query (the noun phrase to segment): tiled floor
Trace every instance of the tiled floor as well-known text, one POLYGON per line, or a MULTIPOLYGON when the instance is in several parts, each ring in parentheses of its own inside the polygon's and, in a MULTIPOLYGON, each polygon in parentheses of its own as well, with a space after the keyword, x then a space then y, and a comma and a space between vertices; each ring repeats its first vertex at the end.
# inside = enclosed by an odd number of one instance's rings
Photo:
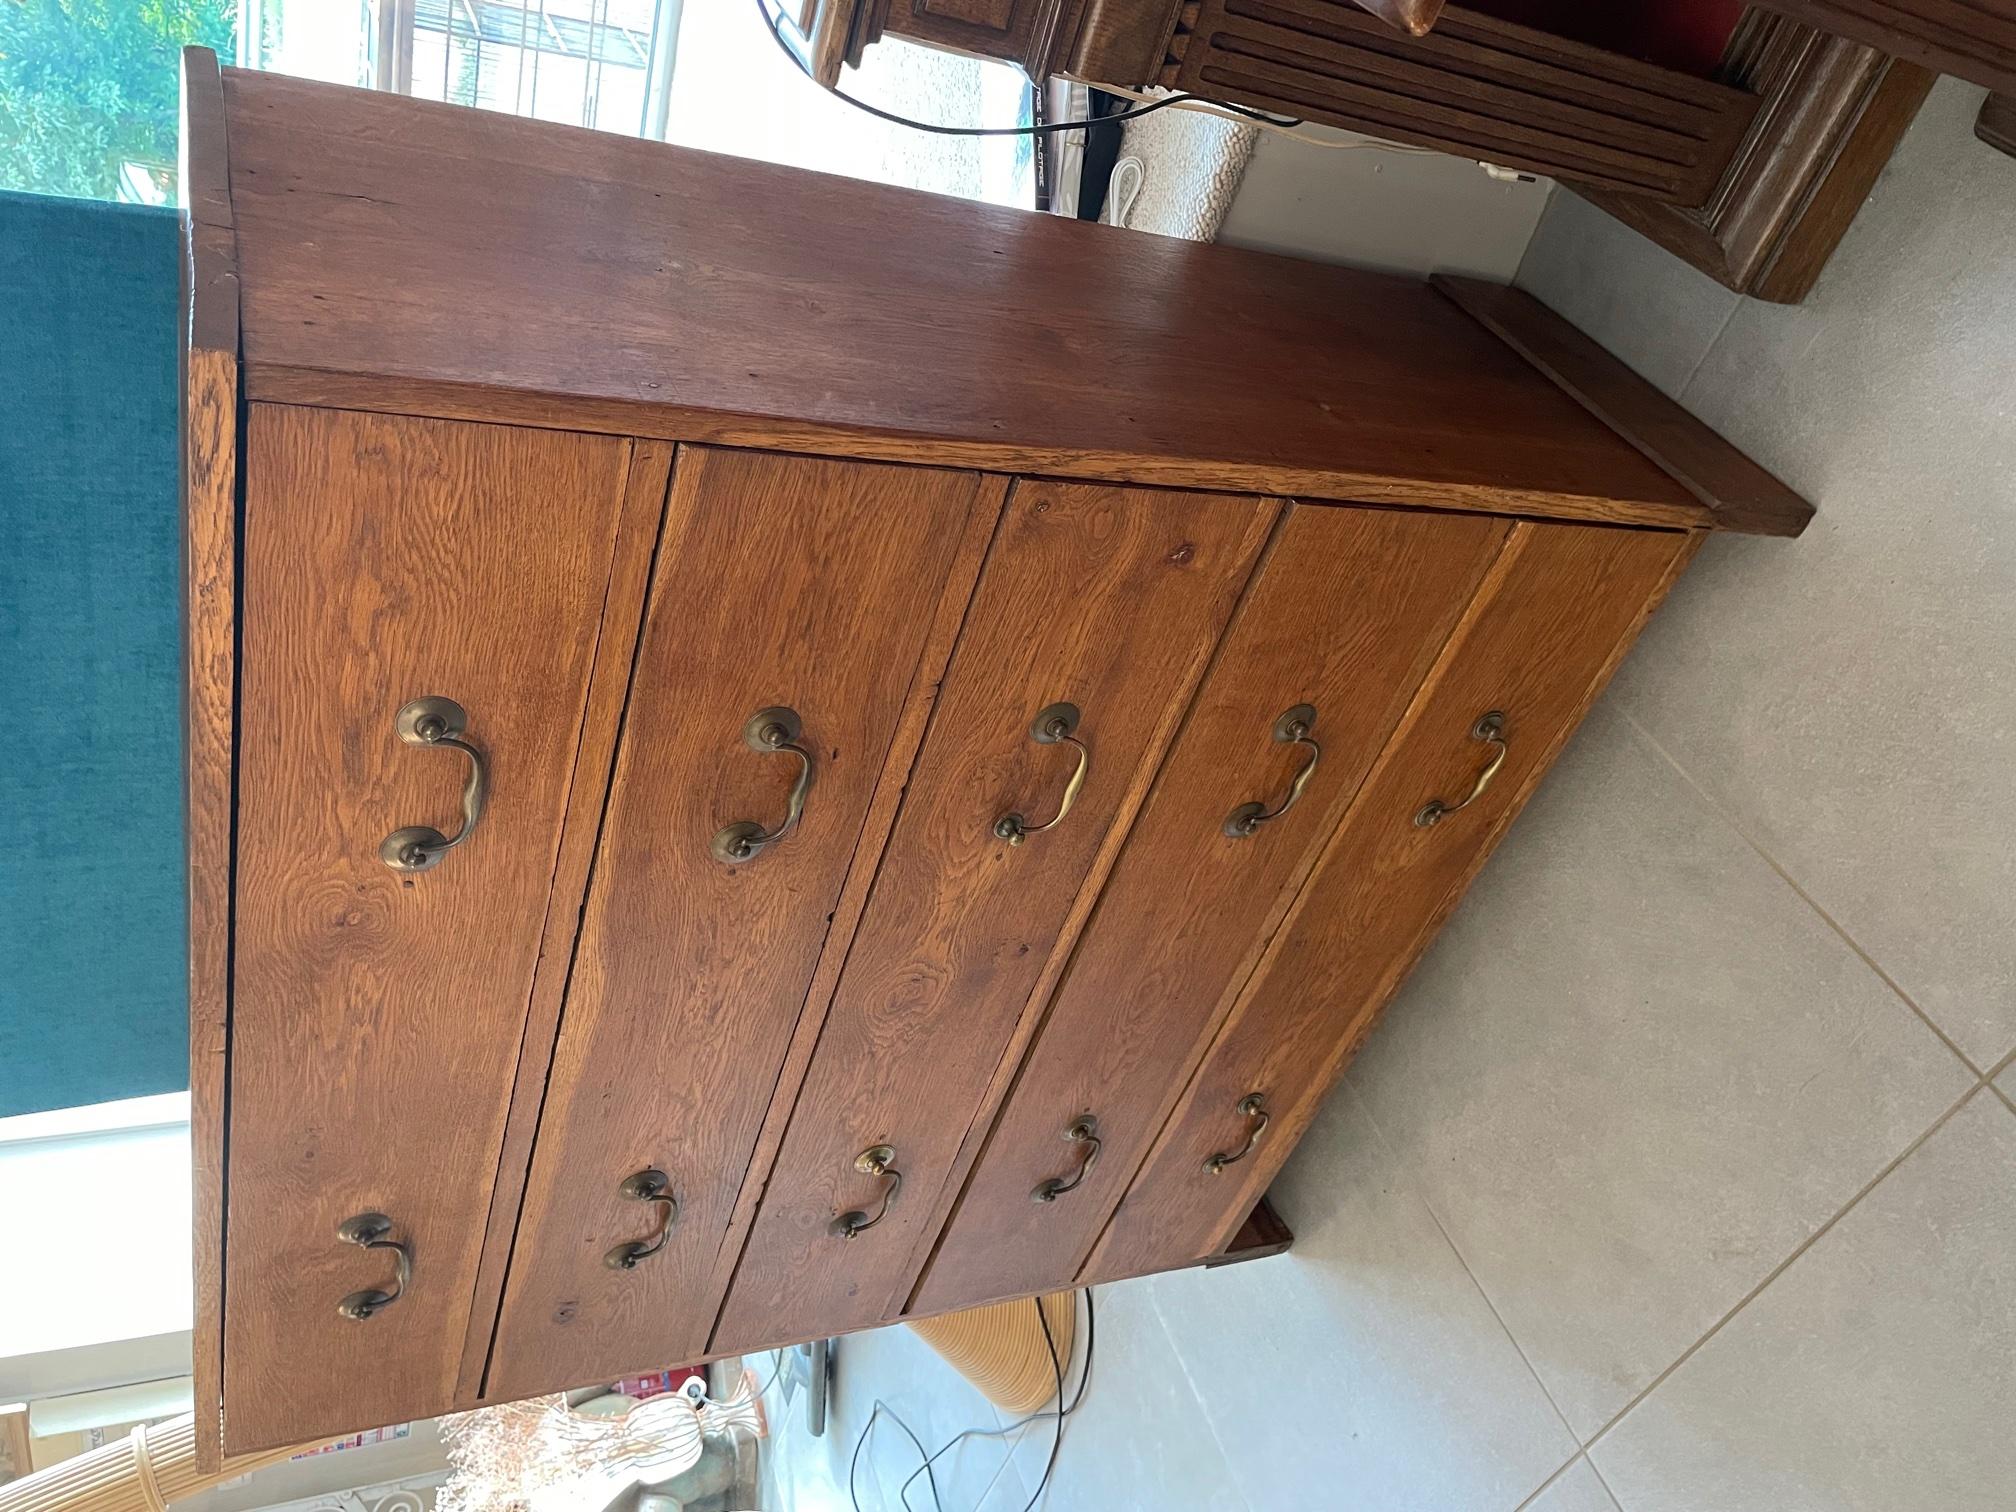
MULTIPOLYGON (((1979 92, 1946 81, 1937 90, 1809 303, 1791 310, 1736 299, 1566 194, 1554 198, 1520 280, 1818 502, 1820 515, 1802 541, 1713 540, 1330 1103, 1276 1191, 1299 1245, 1283 1259, 1102 1291, 1097 1373, 1042 1505, 1057 1512, 1198 1508, 1243 1512, 2011 1512, 2016 1485, 2016 850, 2016 164, 1971 138, 1979 92)), ((992 1411, 898 1330, 843 1342, 834 1452, 845 1454, 874 1394, 915 1406, 911 1424, 931 1447, 992 1411)), ((1019 1512, 1041 1477, 1048 1425, 975 1445, 938 1485, 945 1512, 1019 1512)), ((885 1427, 863 1455, 885 1488, 860 1506, 892 1509, 918 1454, 885 1427)))

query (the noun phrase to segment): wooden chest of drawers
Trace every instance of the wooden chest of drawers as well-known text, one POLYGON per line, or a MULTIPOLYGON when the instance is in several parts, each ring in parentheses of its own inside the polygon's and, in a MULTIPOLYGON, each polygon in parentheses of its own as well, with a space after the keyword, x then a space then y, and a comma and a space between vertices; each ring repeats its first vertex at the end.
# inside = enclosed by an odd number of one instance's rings
POLYGON ((188 672, 193 1083, 198 1143, 199 1400, 213 1457, 996 1300, 1279 1248, 1263 1194, 1350 1054, 1709 528, 1797 531, 1805 508, 1538 312, 1484 290, 1455 291, 1546 371, 1429 287, 1129 234, 493 116, 233 71, 196 52, 186 63, 188 672))

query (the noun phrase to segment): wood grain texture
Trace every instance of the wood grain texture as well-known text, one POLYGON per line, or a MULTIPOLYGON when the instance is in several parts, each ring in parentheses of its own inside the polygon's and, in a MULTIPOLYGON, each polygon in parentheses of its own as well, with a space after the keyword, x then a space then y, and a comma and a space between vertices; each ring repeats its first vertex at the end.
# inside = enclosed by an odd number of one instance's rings
POLYGON ((1619 360, 1524 290, 1467 278, 1435 274, 1432 284, 1683 486, 1711 510, 1722 528, 1764 535, 1798 536, 1814 514, 1812 505, 1619 360))
POLYGON ((1427 35, 1408 36, 1368 14, 1352 0, 1204 0, 1181 57, 1178 88, 1539 173, 1569 177, 1672 203, 1700 204, 1708 197, 1757 108, 1752 95, 1474 11, 1448 7, 1427 35))
POLYGON ((237 922, 234 965, 225 1337, 225 1448, 236 1452, 436 1414, 452 1404, 622 505, 629 444, 601 438, 254 406, 249 423, 243 563, 237 922), (379 860, 380 841, 402 825, 457 827, 466 761, 399 742, 392 722, 405 702, 427 694, 457 699, 489 769, 490 799, 477 834, 428 873, 400 875, 379 860), (414 1254, 411 1294, 363 1324, 337 1314, 343 1295, 392 1280, 388 1258, 337 1242, 342 1220, 372 1210, 388 1214, 414 1254))
POLYGON ((712 1323, 712 1271, 822 950, 847 947, 828 930, 858 848, 881 849, 863 824, 888 765, 907 770, 913 752, 891 747, 932 623, 911 608, 938 600, 981 494, 974 474, 693 449, 680 455, 615 777, 536 1146, 487 1389, 500 1399, 651 1368, 704 1353, 712 1323), (754 712, 781 704, 800 714, 815 776, 799 826, 752 861, 727 865, 709 852, 712 835, 738 818, 776 824, 798 767, 792 756, 757 755, 742 740, 754 712), (610 1248, 656 1230, 656 1212, 618 1194, 621 1181, 646 1167, 666 1171, 679 1207, 664 1249, 628 1271, 603 1264, 610 1248))
POLYGON ((695 443, 931 466, 956 466, 1013 476, 1058 475, 1090 480, 1257 494, 1293 493, 1314 504, 1336 501, 1664 528, 1711 528, 1713 516, 1689 494, 1662 474, 1674 502, 1656 504, 1590 495, 1538 494, 1516 487, 1464 486, 1357 472, 1345 466, 1310 471, 1271 464, 1219 465, 1163 456, 1087 452, 1056 447, 954 443, 780 422, 748 424, 690 410, 612 401, 573 401, 562 412, 535 396, 488 392, 435 383, 371 380, 268 369, 249 382, 254 400, 515 424, 558 428, 623 436, 658 436, 695 443))
POLYGON ((667 443, 641 439, 633 444, 611 568, 590 677, 587 706, 567 794, 566 817, 541 939, 465 1338, 456 1397, 459 1406, 474 1405, 480 1397, 550 1066, 599 828, 606 804, 621 719, 627 702, 646 595, 665 509, 675 449, 667 443))
POLYGON ((1293 1232, 1272 1207, 1269 1200, 1263 1197, 1249 1214, 1224 1251, 1203 1262, 1208 1269, 1284 1253, 1293 1243, 1293 1232))
POLYGON ((1855 42, 1756 8, 1746 11, 1724 55, 1721 78, 1759 97, 1759 110, 1706 203, 1683 208, 1570 180, 1568 187, 1726 286, 1759 299, 1792 304, 1805 299, 1937 77, 1931 72, 1855 42))
MULTIPOLYGON (((1483 517, 1427 518, 1398 512, 1292 508, 1268 550, 1139 817, 913 1301, 925 1311, 1072 1281, 1284 911, 1462 613, 1510 527, 1483 517), (1222 823, 1242 801, 1277 801, 1304 754, 1271 738, 1283 710, 1311 703, 1322 757, 1299 805, 1249 838, 1226 837, 1222 823), (1037 1183, 1076 1169, 1077 1152, 1058 1136, 1076 1116, 1097 1116, 1103 1143, 1098 1162, 1070 1195, 1044 1205, 1029 1200, 1037 1183)), ((995 1111, 983 1104, 981 1130, 995 1111)))
POLYGON ((236 607, 237 367, 235 354, 191 348, 183 355, 183 608, 184 823, 187 909, 194 1307, 192 1330, 193 1401, 197 1404, 196 1456, 208 1474, 221 1465, 223 1274, 228 1085, 235 766, 236 607))
POLYGON ((1102 1237, 1080 1279, 1085 1284, 1218 1252, 1263 1193, 1372 1023, 1552 762, 1648 616, 1693 552, 1697 537, 1519 524, 1297 901, 1102 1237), (1425 829, 1413 821, 1427 799, 1463 797, 1489 754, 1469 733, 1481 713, 1503 710, 1509 752, 1496 781, 1474 804, 1425 829), (1272 1123, 1249 1157, 1213 1176, 1203 1168, 1208 1156, 1239 1151, 1249 1128, 1236 1106, 1251 1091, 1265 1095, 1272 1123))
POLYGON ((1182 0, 1079 0, 1077 17, 1063 46, 1057 70, 1082 81, 1105 81, 1131 86, 1153 81, 1176 26, 1182 0))
POLYGON ((1692 498, 1428 290, 1405 280, 1170 239, 385 95, 228 70, 234 203, 245 284, 247 392, 255 398, 393 408, 678 439, 1011 470, 1041 470, 1436 507, 1696 525, 1704 515, 1692 498))
POLYGON ((1026 1021, 1105 876, 1276 514, 1261 501, 1026 481, 1018 484, 1004 514, 871 897, 727 1298, 711 1348, 742 1348, 885 1321, 902 1309, 956 1154, 989 1083, 1034 1023, 1026 1021), (1079 803, 1061 825, 1012 847, 993 833, 995 820, 1012 809, 1034 818, 1052 815, 1075 760, 1069 747, 1034 743, 1028 731, 1039 710, 1066 699, 1083 711, 1079 734, 1091 755, 1079 803), (884 1184, 853 1169, 858 1152, 883 1142, 894 1146, 905 1189, 881 1224, 850 1242, 828 1231, 840 1212, 874 1206, 884 1184))
POLYGON ((1816 28, 1844 35, 1933 71, 1947 73, 1995 91, 2016 91, 2016 0, 1760 0, 1770 8, 1816 28))
POLYGON ((186 48, 182 53, 178 177, 182 227, 183 344, 187 347, 226 353, 236 362, 240 341, 239 286, 235 226, 231 203, 226 110, 216 55, 206 48, 186 48))
POLYGON ((206 49, 188 49, 182 59, 179 185, 182 203, 180 389, 182 704, 191 1108, 194 1448, 199 1471, 213 1475, 221 1470, 223 1279, 235 779, 234 713, 237 657, 238 361, 238 288, 220 78, 215 56, 206 49))
POLYGON ((887 9, 885 33, 935 47, 1013 63, 1040 85, 1049 75, 1063 12, 1075 0, 898 0, 887 9))
MULTIPOLYGON (((871 803, 856 856, 833 917, 829 939, 851 943, 865 911, 892 824, 904 799, 919 747, 943 686, 946 671, 1012 486, 1008 478, 985 475, 933 616, 919 663, 922 674, 914 684, 891 743, 892 753, 909 753, 908 761, 888 763, 871 803)), ((845 949, 825 950, 806 994, 807 1011, 801 1017, 781 1069, 747 1170, 760 1176, 772 1170, 847 959, 845 949)), ((718 1249, 708 1295, 708 1315, 718 1317, 763 1193, 763 1180, 744 1180, 728 1229, 718 1249)))

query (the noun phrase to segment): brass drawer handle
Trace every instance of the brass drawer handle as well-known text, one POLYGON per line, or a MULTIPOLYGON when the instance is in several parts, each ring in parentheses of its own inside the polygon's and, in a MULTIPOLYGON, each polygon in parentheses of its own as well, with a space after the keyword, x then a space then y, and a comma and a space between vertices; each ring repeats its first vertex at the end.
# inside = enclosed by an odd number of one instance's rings
POLYGON ((1316 716, 1313 706, 1305 703, 1293 707, 1279 716, 1272 727, 1272 737, 1276 742, 1301 746, 1307 754, 1283 798, 1271 809, 1260 802, 1247 802, 1234 809, 1224 822, 1223 833, 1232 838, 1250 837, 1263 825, 1282 817, 1299 801, 1317 768, 1322 748, 1311 736, 1316 716))
POLYGON ((887 1178, 889 1183, 882 1193, 882 1201, 873 1215, 863 1210, 852 1210, 841 1214, 833 1220, 829 1227, 830 1232, 849 1241, 884 1220, 896 1201, 903 1184, 903 1174, 894 1166, 898 1154, 892 1145, 877 1145, 863 1151, 853 1162, 853 1169, 865 1175, 887 1178))
POLYGON ((1077 753, 1075 769, 1067 783, 1058 811, 1051 819, 1041 824, 1031 824, 1020 813, 1010 812, 998 819, 993 827, 993 834, 1013 846, 1020 846, 1028 836, 1053 829, 1071 812, 1084 783, 1089 765, 1089 749, 1074 736, 1081 717, 1079 709, 1069 702, 1059 702, 1045 708, 1037 715, 1030 728, 1031 738, 1039 744, 1065 743, 1075 748, 1077 753))
POLYGON ((1032 1190, 1031 1201, 1041 1204, 1053 1202, 1059 1197, 1074 1190, 1081 1184, 1097 1163, 1102 1147, 1096 1117, 1084 1115, 1074 1119, 1065 1126, 1062 1137, 1067 1141, 1084 1147, 1081 1162, 1069 1180, 1053 1178, 1044 1181, 1032 1190))
POLYGON ((657 1231, 650 1239, 626 1241, 605 1252, 604 1264, 611 1269, 633 1270, 640 1262, 664 1249, 678 1215, 678 1201, 670 1192, 670 1179, 664 1172, 655 1168, 647 1168, 628 1177, 618 1186, 619 1195, 628 1200, 653 1203, 659 1208, 657 1231))
POLYGON ((395 717, 395 732, 404 744, 460 751, 469 758, 470 770, 462 797, 463 825, 452 838, 429 826, 410 826, 395 830, 381 842, 379 858, 394 871, 417 873, 434 868, 448 851, 468 841, 483 816, 487 794, 487 774, 482 752, 462 738, 469 722, 465 709, 450 698, 431 696, 410 701, 395 717))
POLYGON ((1505 715, 1494 709, 1480 716, 1470 731, 1470 738, 1495 748, 1491 759, 1477 778, 1470 794, 1458 803, 1449 804, 1438 798, 1429 800, 1414 816, 1414 825, 1425 828, 1432 827, 1446 817, 1467 807, 1481 797, 1497 775, 1508 755, 1509 747, 1504 731, 1505 715))
POLYGON ((1204 1162, 1204 1171, 1214 1175, 1221 1174, 1225 1168, 1241 1161, 1251 1154, 1271 1123, 1271 1116, 1266 1108, 1264 1094, 1255 1091, 1242 1098, 1236 1106, 1236 1112, 1250 1121, 1245 1144, 1237 1153, 1216 1152, 1204 1162))
POLYGON ((813 757, 800 741, 803 726, 799 715, 791 708, 778 706, 760 710, 744 725, 743 742, 758 754, 788 753, 797 757, 800 767, 787 800, 786 814, 780 823, 770 830, 753 820, 739 820, 724 826, 713 838, 709 849, 716 859, 733 865, 749 861, 790 832, 800 821, 813 775, 813 757))
POLYGON ((338 1304, 339 1314, 353 1321, 366 1321, 402 1298, 413 1280, 411 1256, 407 1244, 389 1239, 394 1222, 382 1212, 368 1212, 348 1218, 337 1228, 337 1237, 342 1242, 370 1250, 386 1249, 393 1253, 397 1277, 394 1290, 366 1289, 347 1294, 338 1304))

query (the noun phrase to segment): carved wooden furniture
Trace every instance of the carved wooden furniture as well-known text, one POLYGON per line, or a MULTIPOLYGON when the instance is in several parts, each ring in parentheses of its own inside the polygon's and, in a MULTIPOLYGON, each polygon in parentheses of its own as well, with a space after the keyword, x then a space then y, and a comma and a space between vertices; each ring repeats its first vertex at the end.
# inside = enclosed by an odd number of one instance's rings
POLYGON ((1263 1195, 1340 1070, 1709 529, 1797 534, 1810 509, 1523 295, 1350 272, 1125 232, 490 114, 227 69, 194 51, 186 64, 189 821, 200 1420, 235 1452, 1091 1282, 1277 1252, 1288 1240, 1263 1195))
POLYGON ((1853 38, 1934 71, 1951 74, 1999 92, 2016 91, 2016 0, 1763 0, 1774 10, 1810 25, 1853 38))
POLYGON ((1476 157, 1523 170, 1596 184, 1678 204, 1698 204, 1707 197, 1758 108, 1755 97, 1736 88, 1631 59, 1474 10, 1447 7, 1427 35, 1407 37, 1345 0, 1202 0, 1194 16, 1181 14, 1159 82, 1186 92, 1233 100, 1391 140, 1476 157))
MULTIPOLYGON (((827 46, 804 43, 809 66, 828 84, 884 34, 1013 61, 1039 79, 1056 72, 1094 83, 1166 86, 1553 176, 1734 290, 1782 303, 1803 300, 1929 89, 1935 74, 1912 61, 1924 48, 1875 46, 1823 29, 1840 7, 1815 0, 1743 13, 1716 65, 1684 70, 1520 22, 1517 17, 1558 10, 1588 31, 1619 30, 1619 17, 1529 0, 1478 0, 1477 8, 1363 5, 1351 0, 812 0, 827 46)), ((1984 49, 2007 23, 1975 17, 1984 49)))
POLYGON ((1797 303, 1807 296, 1936 79, 1930 71, 1870 47, 1763 10, 1752 9, 1738 26, 1724 57, 1720 76, 1760 100, 1750 126, 1704 203, 1690 206, 1662 203, 1580 182, 1568 186, 1730 288, 1770 302, 1797 303))

